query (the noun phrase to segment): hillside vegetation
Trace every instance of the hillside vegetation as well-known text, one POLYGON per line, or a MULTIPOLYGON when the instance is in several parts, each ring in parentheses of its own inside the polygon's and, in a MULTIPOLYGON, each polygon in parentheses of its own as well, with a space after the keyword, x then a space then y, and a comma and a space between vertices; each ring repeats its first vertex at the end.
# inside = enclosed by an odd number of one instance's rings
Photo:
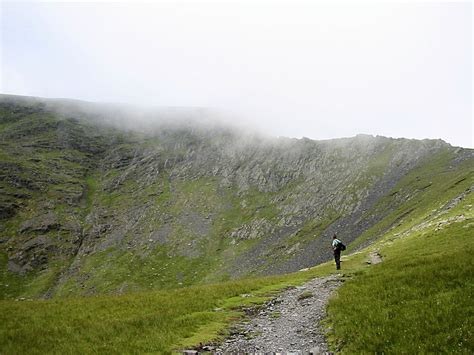
POLYGON ((473 352, 473 230, 474 150, 453 147, 439 140, 413 140, 366 136, 325 141, 264 137, 215 122, 199 123, 200 112, 172 109, 137 113, 127 108, 77 102, 0 96, 0 299, 0 348, 2 353, 139 352, 167 352, 223 337, 228 324, 243 315, 241 307, 260 303, 282 288, 335 272, 331 261, 330 239, 335 231, 348 245, 348 256, 342 257, 344 285, 329 305, 327 325, 332 348, 353 352, 473 352), (375 252, 383 261, 375 266, 367 262, 375 252))
POLYGON ((361 352, 430 353, 434 352, 449 353, 457 352, 470 353, 474 350, 474 262, 472 256, 474 249, 474 212, 473 207, 474 199, 472 186, 464 195, 439 209, 418 215, 411 224, 402 224, 388 233, 377 243, 372 246, 367 252, 377 251, 383 257, 383 262, 360 271, 340 289, 337 296, 330 302, 328 310, 330 322, 333 327, 331 337, 334 348, 352 352, 361 352))
POLYGON ((332 256, 328 245, 334 231, 355 250, 370 244, 396 225, 409 223, 419 211, 436 208, 457 196, 472 185, 473 150, 452 147, 441 141, 423 141, 365 136, 327 141, 262 137, 214 122, 201 124, 188 113, 163 111, 144 113, 140 116, 124 109, 69 101, 53 101, 4 96, 0 100, 1 167, 0 194, 1 237, 0 244, 0 297, 5 298, 68 297, 73 295, 116 294, 137 291, 179 287, 244 277, 292 272, 329 260, 332 256), (133 127, 125 122, 138 122, 133 127))
MULTIPOLYGON (((474 349, 474 317, 472 304, 474 264, 470 256, 473 251, 472 233, 474 226, 473 195, 467 193, 463 198, 429 216, 419 216, 412 227, 399 227, 383 236, 381 240, 371 247, 343 258, 344 284, 329 306, 328 333, 333 349, 351 352, 446 352, 471 353, 474 349), (383 261, 376 265, 369 265, 368 260, 375 249, 382 255, 383 261)), ((1 318, 0 345, 5 353, 112 353, 116 352, 145 353, 165 353, 224 338, 228 324, 243 316, 242 308, 260 304, 282 288, 300 283, 314 277, 335 273, 333 263, 325 263, 309 270, 282 276, 274 276, 160 291, 151 291, 118 296, 102 296, 41 301, 0 301, 1 318)))

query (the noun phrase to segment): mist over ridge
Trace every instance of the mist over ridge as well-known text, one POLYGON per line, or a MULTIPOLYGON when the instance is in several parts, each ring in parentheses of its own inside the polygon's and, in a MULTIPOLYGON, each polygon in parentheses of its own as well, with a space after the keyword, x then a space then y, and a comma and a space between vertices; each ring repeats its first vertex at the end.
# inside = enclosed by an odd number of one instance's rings
POLYGON ((97 102, 123 102, 146 107, 155 106, 202 107, 219 108, 228 123, 235 121, 273 136, 308 137, 316 140, 352 136, 362 133, 393 137, 442 139, 456 146, 474 147, 472 117, 472 12, 470 3, 383 3, 351 3, 341 7, 338 3, 306 1, 280 1, 271 5, 266 0, 238 1, 231 4, 172 2, 158 0, 152 3, 89 3, 38 3, 32 4, 9 2, 2 4, 3 54, 0 92, 42 97, 68 97, 97 102))
MULTIPOLYGON (((344 142, 351 142, 354 137, 361 144, 370 141, 375 138, 402 139, 409 139, 404 137, 392 138, 361 132, 352 137, 334 137, 326 139, 316 139, 309 137, 276 136, 245 121, 239 121, 239 116, 221 109, 204 107, 179 107, 153 106, 119 103, 105 103, 62 98, 44 98, 14 95, 8 95, 0 94, 0 101, 7 103, 19 103, 31 106, 36 109, 41 109, 53 113, 64 119, 76 119, 87 120, 94 124, 109 126, 122 130, 152 135, 163 129, 188 129, 192 131, 209 134, 216 130, 222 133, 226 131, 234 137, 241 145, 252 141, 256 144, 285 144, 285 142, 310 140, 344 145, 344 142)), ((439 141, 449 144, 439 139, 423 139, 423 141, 439 141)))
POLYGON ((223 0, 112 0, 0 1, 0 353, 68 353, 198 354, 473 353, 474 235, 473 3, 468 1, 413 1, 223 0))
POLYGON ((370 244, 391 228, 425 210, 436 216, 471 191, 474 150, 454 147, 440 140, 395 139, 368 135, 320 141, 316 140, 276 137, 253 133, 248 128, 230 127, 202 109, 163 109, 137 112, 136 108, 65 100, 0 96, 0 139, 2 150, 0 185, 0 219, 2 231, 0 247, 5 275, 16 278, 21 288, 4 290, 4 297, 14 297, 25 290, 35 297, 58 297, 178 287, 250 276, 288 273, 324 262, 331 258, 328 242, 335 232, 356 250, 370 244), (31 288, 24 283, 33 279, 31 288))

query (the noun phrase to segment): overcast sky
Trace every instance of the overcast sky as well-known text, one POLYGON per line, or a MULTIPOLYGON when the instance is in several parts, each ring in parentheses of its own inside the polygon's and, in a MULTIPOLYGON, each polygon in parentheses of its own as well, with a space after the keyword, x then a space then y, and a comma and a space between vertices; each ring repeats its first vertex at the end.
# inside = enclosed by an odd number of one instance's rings
POLYGON ((471 3, 356 3, 300 1, 242 1, 228 2, 187 2, 165 1, 157 3, 1 3, 1 37, 0 92, 47 97, 64 97, 96 101, 135 103, 149 105, 214 107, 233 113, 230 117, 244 121, 273 135, 321 139, 350 136, 360 133, 409 138, 441 138, 454 145, 473 147, 472 84, 472 7, 471 3))

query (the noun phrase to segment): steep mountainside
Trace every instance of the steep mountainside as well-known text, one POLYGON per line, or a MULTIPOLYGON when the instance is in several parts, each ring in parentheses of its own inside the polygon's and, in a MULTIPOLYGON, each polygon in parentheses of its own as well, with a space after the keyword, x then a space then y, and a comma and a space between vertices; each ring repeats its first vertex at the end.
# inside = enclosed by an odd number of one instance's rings
POLYGON ((325 141, 264 137, 214 123, 203 124, 196 120, 203 112, 196 114, 186 110, 147 112, 146 118, 155 118, 155 123, 144 124, 144 117, 122 108, 81 103, 0 96, 0 295, 4 298, 19 297, 47 297, 166 288, 257 274, 272 274, 290 272, 328 260, 331 256, 330 239, 335 232, 354 249, 367 245, 392 228, 410 221, 413 215, 428 211, 434 214, 449 208, 473 190, 474 151, 451 146, 440 140, 413 140, 366 136, 325 141))

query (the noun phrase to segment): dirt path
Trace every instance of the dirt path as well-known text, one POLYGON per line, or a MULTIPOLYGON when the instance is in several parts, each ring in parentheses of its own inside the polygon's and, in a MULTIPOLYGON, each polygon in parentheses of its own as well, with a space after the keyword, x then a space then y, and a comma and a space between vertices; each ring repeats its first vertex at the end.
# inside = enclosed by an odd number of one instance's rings
POLYGON ((325 309, 329 298, 334 291, 340 286, 341 282, 336 276, 314 279, 301 286, 282 292, 276 299, 267 303, 263 309, 246 323, 240 323, 231 330, 232 335, 215 351, 225 353, 234 352, 243 353, 293 353, 298 354, 311 353, 319 353, 327 351, 327 344, 320 328, 319 323, 326 315, 325 309))

